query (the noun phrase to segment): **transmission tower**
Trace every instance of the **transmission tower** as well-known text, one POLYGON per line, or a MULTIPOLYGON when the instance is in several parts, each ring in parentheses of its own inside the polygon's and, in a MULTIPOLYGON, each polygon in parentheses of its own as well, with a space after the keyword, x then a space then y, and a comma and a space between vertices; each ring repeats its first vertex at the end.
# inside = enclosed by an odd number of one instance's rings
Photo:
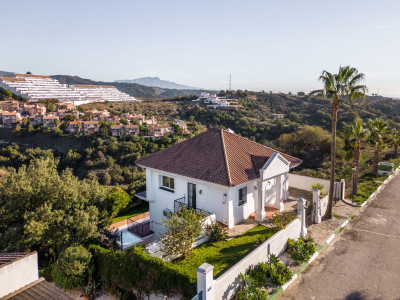
POLYGON ((229 91, 231 91, 232 85, 232 80, 231 75, 230 73, 229 80, 229 91))

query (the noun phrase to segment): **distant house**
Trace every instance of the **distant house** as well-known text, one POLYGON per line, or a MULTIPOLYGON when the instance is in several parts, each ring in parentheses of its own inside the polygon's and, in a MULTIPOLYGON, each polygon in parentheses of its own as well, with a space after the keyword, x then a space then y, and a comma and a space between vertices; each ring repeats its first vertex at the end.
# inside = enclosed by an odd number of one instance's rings
POLYGON ((301 160, 221 129, 213 129, 136 161, 137 165, 146 169, 146 191, 136 195, 141 199, 149 202, 150 212, 150 219, 153 223, 153 230, 158 236, 162 235, 164 229, 159 223, 164 216, 184 206, 190 209, 201 209, 215 215, 217 220, 230 228, 253 215, 258 222, 266 219, 265 207, 272 206, 276 209, 284 210, 284 205, 283 201, 289 198, 289 170, 299 165, 301 160))
POLYGON ((141 125, 145 124, 145 122, 148 126, 152 126, 157 125, 157 121, 155 117, 154 116, 150 117, 146 117, 146 116, 139 114, 141 115, 134 115, 128 114, 130 115, 126 115, 127 120, 132 121, 136 121, 141 125))
POLYGON ((62 120, 68 115, 72 115, 76 117, 77 118, 79 118, 79 111, 78 111, 75 109, 70 110, 64 109, 58 109, 53 113, 58 116, 60 120, 62 120))
POLYGON ((149 135, 153 137, 162 137, 167 133, 172 133, 174 132, 174 128, 172 126, 168 125, 160 125, 156 126, 153 126, 149 127, 149 135))
POLYGON ((4 111, 0 111, 2 125, 6 127, 11 127, 16 125, 19 124, 22 119, 20 113, 15 111, 13 112, 4 111))
POLYGON ((35 127, 41 126, 43 121, 43 119, 42 121, 43 115, 32 115, 34 116, 29 116, 30 124, 31 125, 35 127))
POLYGON ((182 120, 178 119, 174 119, 173 124, 178 125, 183 131, 185 133, 188 131, 186 122, 182 120))
POLYGON ((35 300, 72 300, 73 298, 68 295, 54 285, 44 280, 44 278, 39 278, 38 265, 38 256, 36 252, 26 253, 28 252, 18 252, 16 253, 0 253, 0 298, 6 300, 20 300, 24 299, 35 300))
POLYGON ((45 115, 46 113, 46 108, 44 105, 40 104, 26 104, 24 103, 21 107, 20 105, 20 110, 21 114, 28 115, 28 116, 41 115, 45 115))
POLYGON ((114 137, 126 136, 131 135, 138 135, 139 133, 139 126, 135 125, 111 125, 110 128, 111 135, 114 137))
POLYGON ((78 134, 80 131, 81 126, 81 122, 77 121, 73 121, 69 122, 69 123, 67 127, 67 131, 71 134, 78 134))
POLYGON ((42 118, 42 122, 44 126, 49 127, 57 127, 59 122, 59 117, 57 116, 43 116, 42 118))
POLYGON ((124 135, 124 125, 114 125, 110 126, 110 131, 112 136, 115 137, 119 137, 124 135))
POLYGON ((98 121, 83 121, 82 124, 82 133, 84 134, 88 134, 98 132, 99 128, 99 126, 98 121))
POLYGON ((88 111, 88 115, 92 117, 90 118, 94 121, 106 121, 106 117, 108 117, 112 115, 106 110, 102 111, 98 111, 94 110, 95 111, 88 111))
POLYGON ((56 109, 69 110, 73 110, 75 109, 75 105, 72 103, 71 103, 60 102, 55 104, 56 109))
POLYGON ((20 107, 19 102, 17 101, 0 101, 0 110, 6 111, 9 112, 15 111, 19 111, 20 107))
POLYGON ((272 118, 275 119, 284 119, 284 116, 286 115, 282 114, 272 114, 272 118))

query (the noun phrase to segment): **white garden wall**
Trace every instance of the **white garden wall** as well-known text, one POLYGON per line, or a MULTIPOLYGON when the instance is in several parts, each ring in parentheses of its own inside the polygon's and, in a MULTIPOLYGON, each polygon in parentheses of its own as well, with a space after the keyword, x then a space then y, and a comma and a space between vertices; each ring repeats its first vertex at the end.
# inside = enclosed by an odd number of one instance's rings
POLYGON ((295 239, 299 239, 301 232, 301 223, 300 219, 295 219, 284 229, 279 231, 232 267, 222 275, 214 281, 214 299, 231 299, 238 290, 240 282, 240 273, 245 273, 248 268, 252 265, 255 265, 261 262, 267 262, 269 253, 277 256, 281 254, 286 250, 288 238, 295 239))
POLYGON ((316 183, 322 184, 324 187, 325 192, 328 192, 329 190, 330 185, 330 181, 328 180, 317 178, 306 176, 294 174, 289 173, 289 187, 310 191, 312 190, 311 186, 316 183))

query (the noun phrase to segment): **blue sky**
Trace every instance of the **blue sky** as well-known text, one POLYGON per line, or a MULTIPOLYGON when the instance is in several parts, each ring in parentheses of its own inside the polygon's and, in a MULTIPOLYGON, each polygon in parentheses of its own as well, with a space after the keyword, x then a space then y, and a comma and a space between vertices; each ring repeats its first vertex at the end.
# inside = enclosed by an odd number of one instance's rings
POLYGON ((372 94, 378 91, 383 95, 400 97, 400 1, 306 1, 238 1, 234 0, 226 1, 178 1, 174 0, 122 1, 85 0, 78 1, 2 0, 1 4, 0 59, 0 70, 20 72, 30 71, 36 74, 65 74, 106 81, 154 76, 184 84, 205 88, 224 89, 228 88, 228 75, 232 73, 233 89, 264 90, 278 92, 309 91, 320 87, 317 77, 323 70, 336 71, 339 66, 350 64, 366 74, 366 83, 372 94))

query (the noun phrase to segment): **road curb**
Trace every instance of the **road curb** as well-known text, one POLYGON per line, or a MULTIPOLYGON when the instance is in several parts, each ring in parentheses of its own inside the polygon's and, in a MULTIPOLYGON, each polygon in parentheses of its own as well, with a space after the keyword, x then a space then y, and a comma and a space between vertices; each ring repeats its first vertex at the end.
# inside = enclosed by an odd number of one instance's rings
POLYGON ((347 226, 349 222, 353 217, 349 217, 346 221, 341 224, 335 231, 317 250, 308 261, 304 262, 298 269, 289 281, 283 285, 269 298, 267 299, 272 300, 274 300, 278 298, 299 276, 325 249, 340 232, 347 226))
MULTIPOLYGON (((344 221, 334 232, 317 250, 308 261, 304 262, 297 270, 290 280, 286 283, 277 289, 275 293, 268 298, 270 300, 274 300, 278 298, 299 276, 325 249, 332 241, 349 223, 349 221, 353 219, 353 217, 350 217, 344 221)), ((358 207, 363 207, 372 200, 377 193, 384 185, 388 184, 400 169, 400 164, 397 169, 378 187, 376 191, 371 194, 365 202, 358 207)))

